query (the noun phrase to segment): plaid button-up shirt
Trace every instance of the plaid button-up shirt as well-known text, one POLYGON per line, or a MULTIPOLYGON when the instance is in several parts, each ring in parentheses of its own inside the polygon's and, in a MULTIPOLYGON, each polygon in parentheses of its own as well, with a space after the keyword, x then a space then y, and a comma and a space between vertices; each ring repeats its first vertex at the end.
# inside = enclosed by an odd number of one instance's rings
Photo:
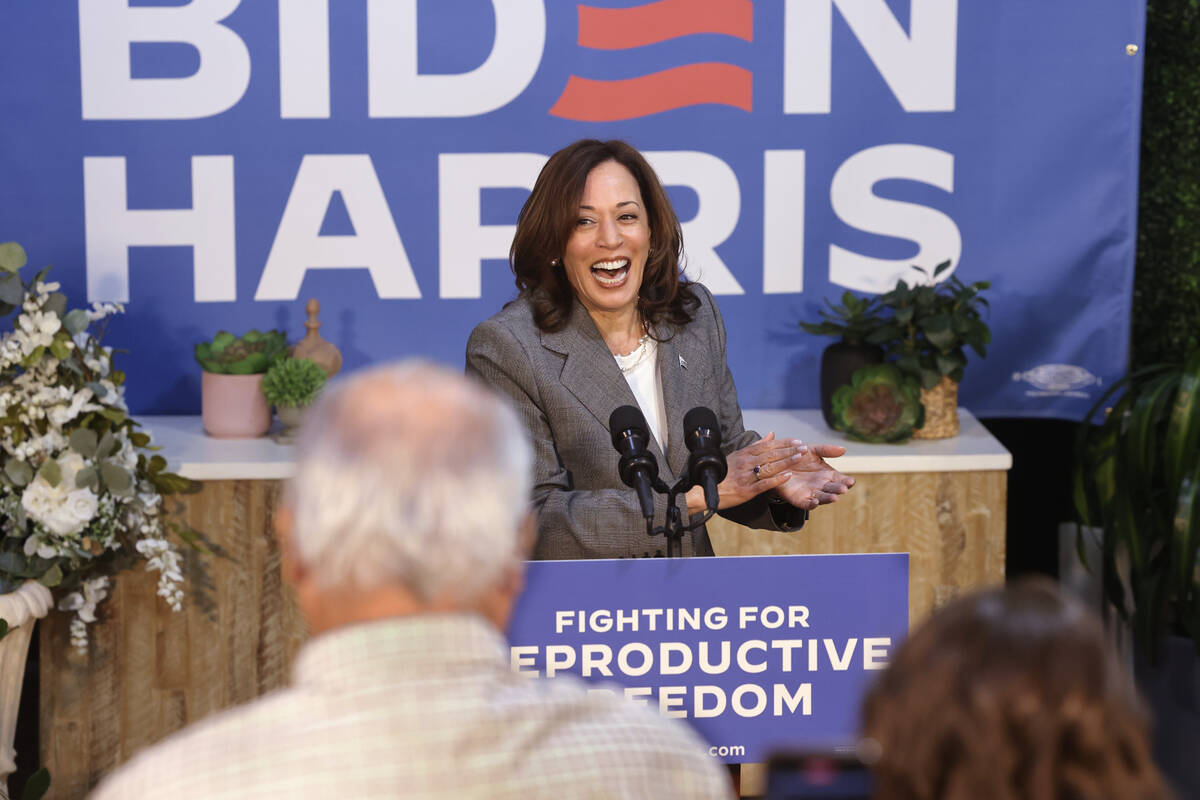
POLYGON ((509 670, 507 643, 489 623, 471 615, 424 615, 364 623, 325 633, 305 645, 296 662, 293 685, 245 706, 211 717, 142 753, 103 782, 93 797, 97 800, 157 797, 169 800, 241 798, 554 798, 727 798, 733 796, 726 771, 707 755, 705 745, 689 728, 607 694, 590 694, 577 679, 532 680, 509 670))

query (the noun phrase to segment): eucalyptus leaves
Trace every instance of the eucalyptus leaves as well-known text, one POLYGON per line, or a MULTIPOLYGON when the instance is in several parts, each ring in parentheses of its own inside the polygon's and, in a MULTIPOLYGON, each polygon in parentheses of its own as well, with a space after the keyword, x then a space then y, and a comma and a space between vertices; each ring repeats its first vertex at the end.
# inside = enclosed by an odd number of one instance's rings
POLYGON ((0 335, 0 546, 0 593, 10 592, 26 580, 35 579, 54 590, 60 609, 74 611, 71 640, 79 648, 87 646, 86 623, 94 621, 96 605, 106 596, 110 576, 140 561, 159 574, 158 593, 177 611, 182 602, 180 554, 166 538, 168 527, 188 537, 162 518, 162 495, 187 489, 189 481, 166 471, 166 460, 151 452, 150 439, 127 414, 122 373, 112 368, 112 353, 89 328, 123 309, 117 304, 93 304, 91 308, 69 310, 57 283, 47 282, 45 268, 26 285, 18 274, 27 259, 19 244, 0 243, 0 317, 16 313, 12 331, 0 335))

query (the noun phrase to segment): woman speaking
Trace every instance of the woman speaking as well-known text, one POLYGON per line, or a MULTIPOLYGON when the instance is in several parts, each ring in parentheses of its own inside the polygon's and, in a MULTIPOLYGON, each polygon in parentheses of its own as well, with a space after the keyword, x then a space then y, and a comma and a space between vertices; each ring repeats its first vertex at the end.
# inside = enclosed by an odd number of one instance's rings
MULTIPOLYGON (((802 525, 809 509, 835 500, 855 483, 822 460, 844 454, 842 447, 763 437, 745 429, 726 355, 725 329, 711 293, 681 273, 683 246, 680 225, 658 178, 640 153, 622 141, 581 140, 557 152, 548 160, 519 216, 510 258, 520 296, 474 330, 467 345, 466 369, 511 398, 530 431, 535 454, 533 502, 538 516, 538 537, 533 556, 543 559, 605 558, 661 555, 667 547, 662 537, 648 538, 637 495, 622 483, 607 424, 618 406, 635 405, 642 410, 654 440, 648 444, 668 485, 686 469, 688 454, 680 421, 695 406, 710 406, 719 421, 729 471, 718 487, 720 514, 750 527, 790 530, 802 525)), ((707 531, 701 526, 682 537, 683 555, 713 555, 707 531)), ((703 489, 694 487, 679 498, 683 519, 705 512, 703 489)), ((666 497, 656 496, 655 520, 664 519, 666 497)))

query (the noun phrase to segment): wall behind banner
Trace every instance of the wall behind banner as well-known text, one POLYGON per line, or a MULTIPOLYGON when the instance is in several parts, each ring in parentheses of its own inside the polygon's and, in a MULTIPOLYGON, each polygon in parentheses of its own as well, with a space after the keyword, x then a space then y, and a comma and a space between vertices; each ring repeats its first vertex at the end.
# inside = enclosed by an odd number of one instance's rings
POLYGON ((717 292, 729 332, 729 357, 744 407, 814 407, 822 339, 806 336, 795 325, 845 288, 881 293, 911 271, 950 258, 962 280, 992 280, 993 348, 969 366, 960 401, 978 415, 1079 417, 1126 365, 1133 259, 1144 0, 1100 4, 934 0, 593 0, 588 4, 539 0, 192 1, 80 0, 77 6, 21 1, 0 8, 0 110, 0 239, 21 241, 36 267, 48 262, 73 301, 128 300, 128 313, 110 326, 108 343, 124 348, 131 409, 141 413, 195 413, 199 403, 199 373, 190 348, 219 329, 281 327, 299 339, 308 297, 322 300, 323 336, 341 346, 349 367, 412 354, 460 365, 469 330, 515 295, 505 258, 517 212, 547 155, 577 137, 624 138, 646 152, 670 190, 684 227, 689 273, 717 292))

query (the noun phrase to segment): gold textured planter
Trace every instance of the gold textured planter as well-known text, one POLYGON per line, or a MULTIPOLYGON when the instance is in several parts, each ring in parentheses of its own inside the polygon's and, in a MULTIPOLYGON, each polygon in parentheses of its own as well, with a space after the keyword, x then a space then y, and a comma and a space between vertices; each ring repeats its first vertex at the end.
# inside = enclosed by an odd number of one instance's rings
POLYGON ((931 389, 921 389, 921 400, 925 410, 925 424, 913 433, 913 439, 939 439, 956 437, 959 432, 959 423, 957 411, 957 395, 958 383, 945 376, 931 389))

